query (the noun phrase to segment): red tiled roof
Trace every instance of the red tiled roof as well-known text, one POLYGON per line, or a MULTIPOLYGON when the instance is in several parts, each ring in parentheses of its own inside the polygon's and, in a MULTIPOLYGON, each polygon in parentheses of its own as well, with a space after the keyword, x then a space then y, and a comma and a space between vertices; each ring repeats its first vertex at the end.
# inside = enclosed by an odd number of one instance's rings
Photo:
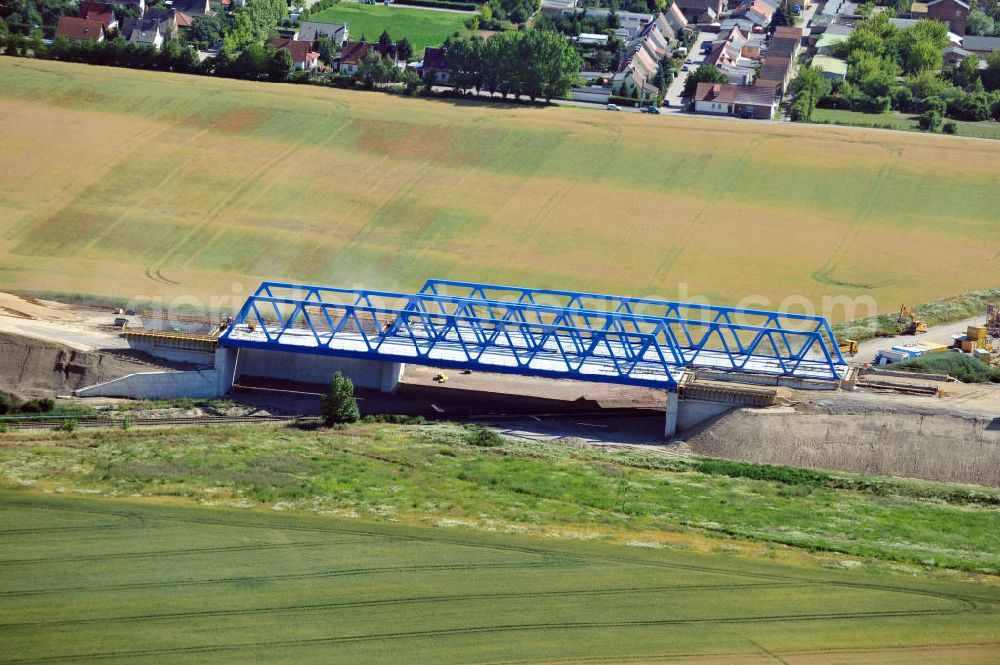
POLYGON ((791 26, 780 26, 775 28, 773 37, 777 38, 784 37, 789 37, 798 40, 802 39, 802 30, 799 28, 791 26))
POLYGON ((761 54, 760 47, 754 46, 744 45, 741 51, 741 56, 751 59, 759 59, 761 54))
POLYGON ((193 18, 182 12, 176 12, 175 16, 176 24, 179 28, 191 27, 193 24, 193 18))
POLYGON ((728 84, 724 84, 707 82, 698 83, 694 97, 695 101, 707 101, 725 103, 734 103, 736 96, 736 87, 728 84))
POLYGON ((59 18, 55 34, 57 38, 61 36, 73 39, 84 40, 96 40, 102 37, 104 29, 104 25, 101 20, 80 18, 76 17, 63 16, 59 18))
POLYGON ((430 70, 439 70, 444 71, 448 70, 448 65, 446 55, 446 50, 442 47, 429 47, 425 49, 423 57, 423 67, 425 71, 430 70))
POLYGON ((100 21, 105 28, 108 28, 114 20, 114 5, 97 2, 81 2, 78 13, 80 18, 100 21))
POLYGON ((313 42, 307 41, 301 41, 284 38, 272 40, 273 46, 280 50, 284 49, 289 51, 292 57, 293 62, 307 62, 318 58, 319 54, 312 51, 313 42))
POLYGON ((349 41, 344 46, 341 52, 340 61, 343 64, 357 64, 362 60, 372 46, 372 44, 365 42, 357 42, 349 41))

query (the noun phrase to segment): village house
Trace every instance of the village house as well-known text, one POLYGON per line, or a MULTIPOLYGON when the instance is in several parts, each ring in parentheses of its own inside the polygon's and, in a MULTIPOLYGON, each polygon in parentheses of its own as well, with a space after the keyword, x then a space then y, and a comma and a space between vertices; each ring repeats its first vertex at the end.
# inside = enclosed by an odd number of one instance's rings
POLYGON ((450 80, 450 72, 447 61, 447 53, 445 47, 429 47, 425 49, 422 61, 419 68, 419 73, 425 80, 429 80, 437 84, 447 84, 450 80))
POLYGON ((373 49, 373 44, 365 42, 354 42, 348 41, 344 46, 340 54, 336 60, 336 67, 341 74, 352 76, 356 75, 358 70, 358 65, 369 51, 373 49))
POLYGON ((306 21, 300 23, 298 30, 292 36, 291 38, 306 41, 315 41, 321 38, 326 38, 330 40, 337 49, 342 48, 348 40, 349 33, 347 24, 331 24, 306 21))
POLYGON ((107 34, 116 29, 118 25, 114 12, 114 5, 106 3, 85 1, 80 4, 78 13, 80 17, 89 20, 100 20, 107 34))
POLYGON ((772 119, 778 102, 768 89, 752 86, 700 82, 697 87, 694 97, 695 112, 723 115, 734 115, 747 118, 772 119))
POLYGON ((279 38, 271 42, 274 47, 279 50, 285 50, 290 53, 294 69, 310 72, 318 67, 320 54, 313 50, 313 41, 303 41, 285 38, 279 38))
POLYGON ((727 7, 727 0, 675 0, 674 5, 676 5, 685 18, 688 23, 711 23, 718 20, 727 7))
POLYGON ((172 8, 177 11, 192 17, 201 16, 210 16, 215 14, 211 8, 210 0, 173 0, 172 8))
POLYGON ((926 17, 935 20, 945 23, 951 31, 960 35, 965 35, 966 25, 970 8, 968 3, 958 0, 932 0, 926 3, 927 11, 926 17))
POLYGON ((106 38, 105 26, 101 20, 67 16, 61 16, 58 21, 55 33, 56 38, 63 37, 76 42, 88 41, 101 42, 106 38))

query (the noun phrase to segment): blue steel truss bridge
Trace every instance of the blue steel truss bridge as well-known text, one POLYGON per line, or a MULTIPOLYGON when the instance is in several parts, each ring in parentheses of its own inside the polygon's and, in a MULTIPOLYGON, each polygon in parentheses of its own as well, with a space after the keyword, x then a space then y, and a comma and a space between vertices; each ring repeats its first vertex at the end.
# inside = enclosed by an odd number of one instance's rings
POLYGON ((272 282, 263 282, 245 303, 219 341, 220 346, 281 351, 440 367, 676 389, 685 370, 697 369, 837 382, 844 380, 848 368, 825 317, 569 291, 547 290, 431 279, 416 294, 272 282))

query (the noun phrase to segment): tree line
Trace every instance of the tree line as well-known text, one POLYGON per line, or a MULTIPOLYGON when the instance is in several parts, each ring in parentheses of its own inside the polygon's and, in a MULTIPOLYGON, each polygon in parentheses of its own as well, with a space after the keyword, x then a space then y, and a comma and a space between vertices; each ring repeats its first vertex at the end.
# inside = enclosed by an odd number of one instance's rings
POLYGON ((554 32, 542 30, 506 31, 493 35, 485 41, 477 37, 446 42, 448 64, 452 84, 460 90, 486 91, 503 95, 526 96, 532 99, 564 98, 579 78, 580 57, 576 50, 565 37, 554 32))

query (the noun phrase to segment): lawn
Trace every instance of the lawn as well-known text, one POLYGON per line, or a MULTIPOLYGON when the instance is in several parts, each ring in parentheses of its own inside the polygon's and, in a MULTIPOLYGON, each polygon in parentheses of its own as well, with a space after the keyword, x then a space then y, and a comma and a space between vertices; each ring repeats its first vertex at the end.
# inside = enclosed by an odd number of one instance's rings
POLYGON ((364 36, 368 41, 376 41, 384 30, 388 30, 394 41, 406 37, 414 45, 414 59, 419 58, 424 48, 430 46, 438 46, 447 38, 458 32, 463 35, 469 32, 463 22, 474 14, 470 13, 414 8, 395 5, 369 5, 344 1, 311 16, 308 20, 327 23, 347 23, 351 40, 358 41, 364 36))
POLYGON ((813 307, 837 320, 865 315, 871 303, 882 311, 995 285, 1000 261, 1000 143, 962 141, 949 137, 794 124, 734 123, 705 118, 600 113, 580 108, 533 108, 428 100, 308 86, 264 84, 4 57, 0 67, 0 289, 173 300, 233 310, 262 278, 388 289, 416 289, 430 276, 771 307, 813 307), (840 296, 858 300, 857 310, 836 306, 840 296))
MULTIPOLYGON (((867 113, 843 110, 825 109, 815 109, 813 115, 813 121, 819 123, 850 125, 866 127, 876 127, 919 132, 918 116, 894 111, 882 114, 867 113)), ((991 139, 1000 139, 1000 123, 994 122, 978 122, 952 121, 946 118, 945 122, 955 122, 960 136, 991 139)))

